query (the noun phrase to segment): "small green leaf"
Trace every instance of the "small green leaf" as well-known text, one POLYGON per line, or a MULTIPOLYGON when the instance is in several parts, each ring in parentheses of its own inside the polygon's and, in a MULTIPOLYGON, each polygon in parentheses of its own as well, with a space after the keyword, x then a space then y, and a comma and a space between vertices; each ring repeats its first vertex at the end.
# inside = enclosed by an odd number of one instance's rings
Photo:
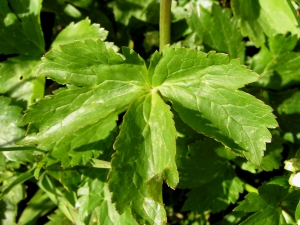
POLYGON ((239 19, 240 27, 241 27, 241 31, 244 36, 248 36, 253 43, 258 47, 262 45, 265 41, 265 37, 263 31, 263 29, 258 21, 257 22, 260 12, 260 8, 259 1, 257 0, 232 0, 231 3, 234 15, 239 19))
POLYGON ((55 40, 52 43, 51 47, 53 48, 57 48, 60 46, 58 45, 66 44, 72 42, 76 40, 79 41, 83 41, 86 39, 91 39, 95 41, 99 39, 103 41, 106 39, 108 32, 102 28, 101 29, 99 24, 91 24, 91 21, 87 18, 84 20, 82 20, 76 24, 73 22, 59 33, 55 40))
POLYGON ((48 216, 49 220, 45 225, 73 225, 73 224, 64 214, 60 209, 56 209, 53 213, 48 216))
POLYGON ((145 21, 152 23, 156 23, 157 25, 159 18, 159 5, 157 1, 153 0, 146 0, 142 1, 136 0, 118 0, 111 2, 110 6, 113 8, 114 15, 116 20, 126 26, 129 22, 132 16, 140 20, 145 21))
POLYGON ((39 57, 21 56, 10 58, 0 64, 0 93, 5 94, 12 98, 16 103, 21 106, 25 109, 29 105, 34 104, 35 100, 43 97, 44 91, 45 79, 41 77, 37 78, 33 76, 34 71, 39 63, 39 57))
POLYGON ((167 184, 174 189, 178 182, 178 174, 175 162, 175 137, 176 135, 174 123, 172 119, 172 115, 169 108, 156 93, 151 93, 136 100, 129 108, 124 117, 119 136, 115 144, 116 152, 113 156, 112 163, 112 170, 109 176, 109 187, 113 194, 112 200, 116 203, 116 209, 120 214, 129 209, 139 224, 166 224, 166 214, 163 207, 161 192, 162 179, 166 179, 167 184))
MULTIPOLYGON (((83 221, 87 218, 96 207, 100 207, 101 203, 104 201, 110 200, 110 194, 107 186, 106 179, 108 171, 104 170, 94 169, 94 173, 89 174, 87 178, 80 186, 78 190, 78 196, 80 196, 77 201, 76 204, 76 208, 78 208, 80 218, 83 221)), ((108 219, 111 217, 107 215, 108 219)), ((112 222, 114 221, 109 221, 112 222)))
POLYGON ((292 8, 289 6, 288 1, 280 1, 276 2, 272 0, 232 0, 231 3, 235 16, 240 19, 240 26, 244 36, 249 36, 250 40, 254 42, 257 47, 262 46, 265 40, 263 32, 270 38, 278 34, 284 34, 288 32, 298 35, 300 34, 299 25, 295 16, 292 8), (273 13, 275 12, 281 12, 279 13, 273 13))
POLYGON ((216 50, 220 52, 227 53, 230 55, 230 58, 239 58, 244 62, 245 54, 245 45, 240 31, 238 28, 238 22, 236 18, 232 18, 230 10, 226 9, 222 10, 220 6, 216 4, 213 4, 211 14, 208 10, 201 6, 197 6, 193 9, 192 14, 188 21, 192 29, 196 34, 201 41, 200 45, 203 44, 207 51, 212 50, 216 50))
POLYGON ((280 90, 296 84, 300 84, 300 73, 298 69, 298 66, 300 62, 300 53, 291 51, 296 47, 297 41, 297 35, 285 35, 279 34, 269 38, 268 42, 268 47, 264 45, 261 49, 259 53, 254 56, 251 66, 253 70, 261 75, 261 77, 254 85, 268 88, 276 90, 280 90))
POLYGON ((269 182, 268 180, 267 184, 272 184, 277 185, 287 188, 291 187, 290 186, 290 184, 288 182, 288 177, 286 176, 277 176, 273 177, 269 182))
POLYGON ((78 207, 79 215, 82 221, 88 221, 90 216, 90 220, 97 221, 97 224, 118 225, 122 225, 137 224, 130 214, 131 213, 125 213, 120 216, 117 212, 114 205, 111 202, 111 194, 108 189, 107 179, 107 175, 108 171, 101 169, 94 169, 87 173, 83 173, 86 178, 80 186, 78 192, 79 197, 76 203, 76 209, 78 207))
POLYGON ((66 2, 59 0, 43 0, 43 11, 50 12, 54 14, 55 14, 55 25, 58 26, 58 30, 60 29, 59 28, 68 26, 71 22, 77 22, 84 19, 90 15, 90 11, 89 10, 89 14, 83 15, 84 10, 81 9, 77 7, 76 8, 73 0, 66 2))
POLYGON ((39 55, 44 53, 44 41, 42 31, 40 24, 40 17, 39 19, 42 0, 30 0, 26 1, 16 0, 11 0, 7 1, 1 1, 0 4, 1 11, 0 12, 0 54, 10 54, 33 55, 39 55))
POLYGON ((12 161, 17 161, 25 164, 27 162, 34 162, 35 160, 33 155, 33 151, 13 151, 10 149, 16 145, 14 143, 22 139, 25 135, 25 131, 22 127, 25 125, 22 121, 22 116, 21 111, 23 110, 19 107, 14 105, 10 105, 11 99, 1 96, 0 97, 0 109, 1 107, 0 114, 0 147, 2 148, 2 152, 6 158, 12 161), (9 151, 3 151, 4 148, 9 148, 9 151))
POLYGON ((256 212, 248 217, 241 225, 263 224, 278 225, 282 219, 282 213, 290 214, 295 211, 298 201, 295 202, 295 200, 300 194, 300 190, 290 190, 287 188, 273 184, 262 184, 264 185, 258 188, 259 194, 255 193, 249 193, 244 201, 238 206, 233 211, 256 212))

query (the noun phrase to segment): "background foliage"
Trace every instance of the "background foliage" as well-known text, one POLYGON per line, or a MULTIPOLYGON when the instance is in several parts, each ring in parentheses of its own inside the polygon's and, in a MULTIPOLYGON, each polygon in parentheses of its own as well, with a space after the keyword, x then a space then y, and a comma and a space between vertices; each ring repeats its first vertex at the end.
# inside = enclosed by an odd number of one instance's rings
POLYGON ((0 224, 165 224, 199 225, 268 224, 300 224, 300 173, 299 154, 300 134, 299 122, 300 106, 300 40, 299 0, 221 0, 177 0, 172 3, 171 43, 161 54, 157 52, 159 43, 159 0, 1 0, 0 5, 0 138, 0 224))

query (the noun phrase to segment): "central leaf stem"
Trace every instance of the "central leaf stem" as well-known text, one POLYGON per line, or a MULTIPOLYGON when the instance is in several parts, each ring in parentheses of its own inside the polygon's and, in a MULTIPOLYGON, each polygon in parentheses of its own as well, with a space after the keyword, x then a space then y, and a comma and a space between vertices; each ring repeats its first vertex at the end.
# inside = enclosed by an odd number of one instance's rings
POLYGON ((164 46, 170 43, 170 35, 171 17, 171 6, 172 0, 161 0, 160 3, 160 22, 159 27, 160 43, 159 48, 160 52, 162 52, 164 46))

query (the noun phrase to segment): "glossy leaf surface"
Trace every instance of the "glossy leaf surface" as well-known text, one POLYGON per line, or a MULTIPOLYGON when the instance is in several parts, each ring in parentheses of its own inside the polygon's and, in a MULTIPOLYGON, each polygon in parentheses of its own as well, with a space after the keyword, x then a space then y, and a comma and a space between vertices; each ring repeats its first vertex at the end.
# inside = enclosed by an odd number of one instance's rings
POLYGON ((112 146, 115 136, 113 130, 116 126, 116 121, 118 118, 115 114, 111 114, 106 118, 94 124, 89 125, 70 134, 66 136, 56 143, 46 147, 47 148, 52 150, 48 157, 43 159, 43 162, 48 166, 60 160, 63 167, 75 166, 80 164, 84 164, 91 163, 90 160, 92 158, 97 158, 102 154, 105 158, 101 157, 104 159, 110 160, 110 156, 112 153, 112 146), (81 138, 84 137, 90 137, 89 140, 81 138))
MULTIPOLYGON (((88 39, 83 42, 79 41, 64 45, 47 53, 36 71, 36 76, 46 76, 61 84, 67 84, 66 88, 59 89, 49 96, 29 107, 24 117, 24 121, 29 124, 27 136, 20 144, 38 144, 39 148, 50 151, 49 157, 43 161, 47 166, 60 161, 65 167, 88 163, 93 157, 102 159, 100 154, 104 154, 104 160, 109 161, 111 150, 105 145, 112 142, 116 135, 110 134, 115 128, 118 114, 125 112, 120 132, 114 145, 115 151, 111 164, 112 170, 109 175, 109 188, 112 193, 112 200, 119 214, 125 218, 130 214, 140 224, 166 224, 166 215, 162 200, 162 183, 164 179, 170 187, 175 188, 178 182, 178 174, 175 162, 176 149, 175 145, 176 133, 174 121, 179 121, 179 132, 188 132, 188 139, 199 138, 197 132, 213 138, 222 143, 236 154, 244 156, 256 164, 261 164, 265 143, 270 141, 271 135, 267 128, 275 128, 277 124, 268 106, 246 93, 237 89, 257 80, 258 75, 240 64, 240 60, 230 60, 227 55, 212 52, 208 54, 190 49, 165 47, 163 54, 156 53, 152 56, 149 68, 146 68, 144 60, 131 50, 123 47, 123 55, 119 54, 101 40, 95 41, 88 39), (173 115, 165 101, 170 101, 178 119, 173 120, 173 115), (80 137, 90 135, 89 141, 80 137)), ((216 167, 228 173, 220 174, 215 169, 209 170, 204 180, 188 184, 191 177, 189 174, 183 182, 193 189, 184 209, 194 210, 202 213, 212 207, 214 212, 218 212, 237 200, 243 186, 228 163, 223 164, 218 155, 214 154, 209 163, 202 162, 202 167, 217 162, 216 167), (210 185, 215 192, 220 192, 222 186, 226 192, 199 207, 192 199, 205 198, 205 196, 199 196, 199 190, 206 189, 210 185)), ((75 191, 79 181, 81 170, 68 169, 61 171, 57 164, 47 168, 47 173, 61 182, 64 187, 71 191, 75 191)), ((227 150, 218 143, 218 154, 224 155, 227 150)), ((89 212, 99 218, 102 209, 89 212)), ((95 197, 95 204, 101 204, 100 199, 95 197)), ((212 192, 208 191, 205 195, 212 196, 212 192)), ((111 206, 104 203, 104 209, 111 206)), ((78 218, 70 215, 74 219, 78 218)))
POLYGON ((98 38, 99 39, 103 41, 106 39, 108 32, 102 28, 101 29, 99 24, 91 24, 89 19, 88 18, 86 19, 81 21, 75 24, 74 22, 72 23, 60 32, 59 34, 53 42, 51 46, 53 48, 57 48, 60 46, 58 45, 66 44, 72 42, 76 40, 79 41, 83 41, 86 39, 93 39, 95 42, 98 38))
POLYGON ((120 133, 115 144, 116 152, 113 156, 112 163, 112 170, 109 175, 109 186, 113 194, 112 200, 116 203, 116 209, 120 214, 129 209, 139 224, 166 224, 166 215, 163 206, 161 193, 162 183, 164 178, 170 187, 175 188, 178 182, 178 174, 175 162, 175 136, 176 136, 174 123, 172 119, 172 115, 169 108, 156 93, 151 93, 136 100, 127 111, 122 124, 120 133))
POLYGON ((30 123, 30 126, 39 128, 38 133, 29 135, 22 143, 38 143, 42 145, 50 144, 79 129, 97 122, 117 110, 120 110, 127 106, 131 101, 145 92, 145 88, 143 75, 147 72, 143 61, 132 51, 125 49, 124 53, 127 57, 125 60, 111 49, 107 50, 105 44, 101 41, 94 42, 88 39, 85 43, 77 42, 60 47, 62 51, 52 50, 45 57, 44 62, 38 69, 36 73, 39 75, 46 75, 61 83, 69 83, 83 87, 70 89, 62 91, 55 95, 44 99, 40 101, 35 105, 28 109, 24 118, 25 122, 30 123), (74 55, 79 49, 83 51, 79 58, 74 55), (127 67, 127 70, 122 69, 127 67))
POLYGON ((248 159, 256 164, 260 164, 265 148, 265 143, 270 141, 271 136, 269 131, 265 128, 275 128, 277 124, 274 117, 271 112, 273 110, 262 102, 247 94, 236 89, 241 87, 257 78, 256 74, 251 72, 235 60, 230 61, 226 55, 220 54, 216 54, 212 52, 207 55, 203 53, 191 50, 181 49, 174 50, 170 48, 164 51, 164 57, 157 66, 153 76, 153 82, 160 83, 165 80, 162 86, 158 87, 163 96, 170 100, 184 122, 191 126, 195 130, 219 141, 239 155, 243 155, 248 159), (160 77, 155 75, 160 73, 160 77))

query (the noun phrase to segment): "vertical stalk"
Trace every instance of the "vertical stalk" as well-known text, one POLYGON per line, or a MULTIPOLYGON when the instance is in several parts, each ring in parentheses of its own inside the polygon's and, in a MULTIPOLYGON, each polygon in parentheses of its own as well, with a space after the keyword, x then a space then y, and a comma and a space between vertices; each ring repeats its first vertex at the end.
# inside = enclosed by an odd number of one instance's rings
POLYGON ((171 6, 172 0, 160 0, 160 14, 159 33, 160 37, 159 51, 162 52, 164 46, 170 43, 170 34, 171 16, 171 6))
POLYGON ((287 0, 288 5, 289 3, 290 8, 292 11, 295 17, 298 24, 299 27, 300 25, 300 19, 298 15, 297 14, 297 10, 296 12, 295 8, 292 3, 291 0, 287 0))

